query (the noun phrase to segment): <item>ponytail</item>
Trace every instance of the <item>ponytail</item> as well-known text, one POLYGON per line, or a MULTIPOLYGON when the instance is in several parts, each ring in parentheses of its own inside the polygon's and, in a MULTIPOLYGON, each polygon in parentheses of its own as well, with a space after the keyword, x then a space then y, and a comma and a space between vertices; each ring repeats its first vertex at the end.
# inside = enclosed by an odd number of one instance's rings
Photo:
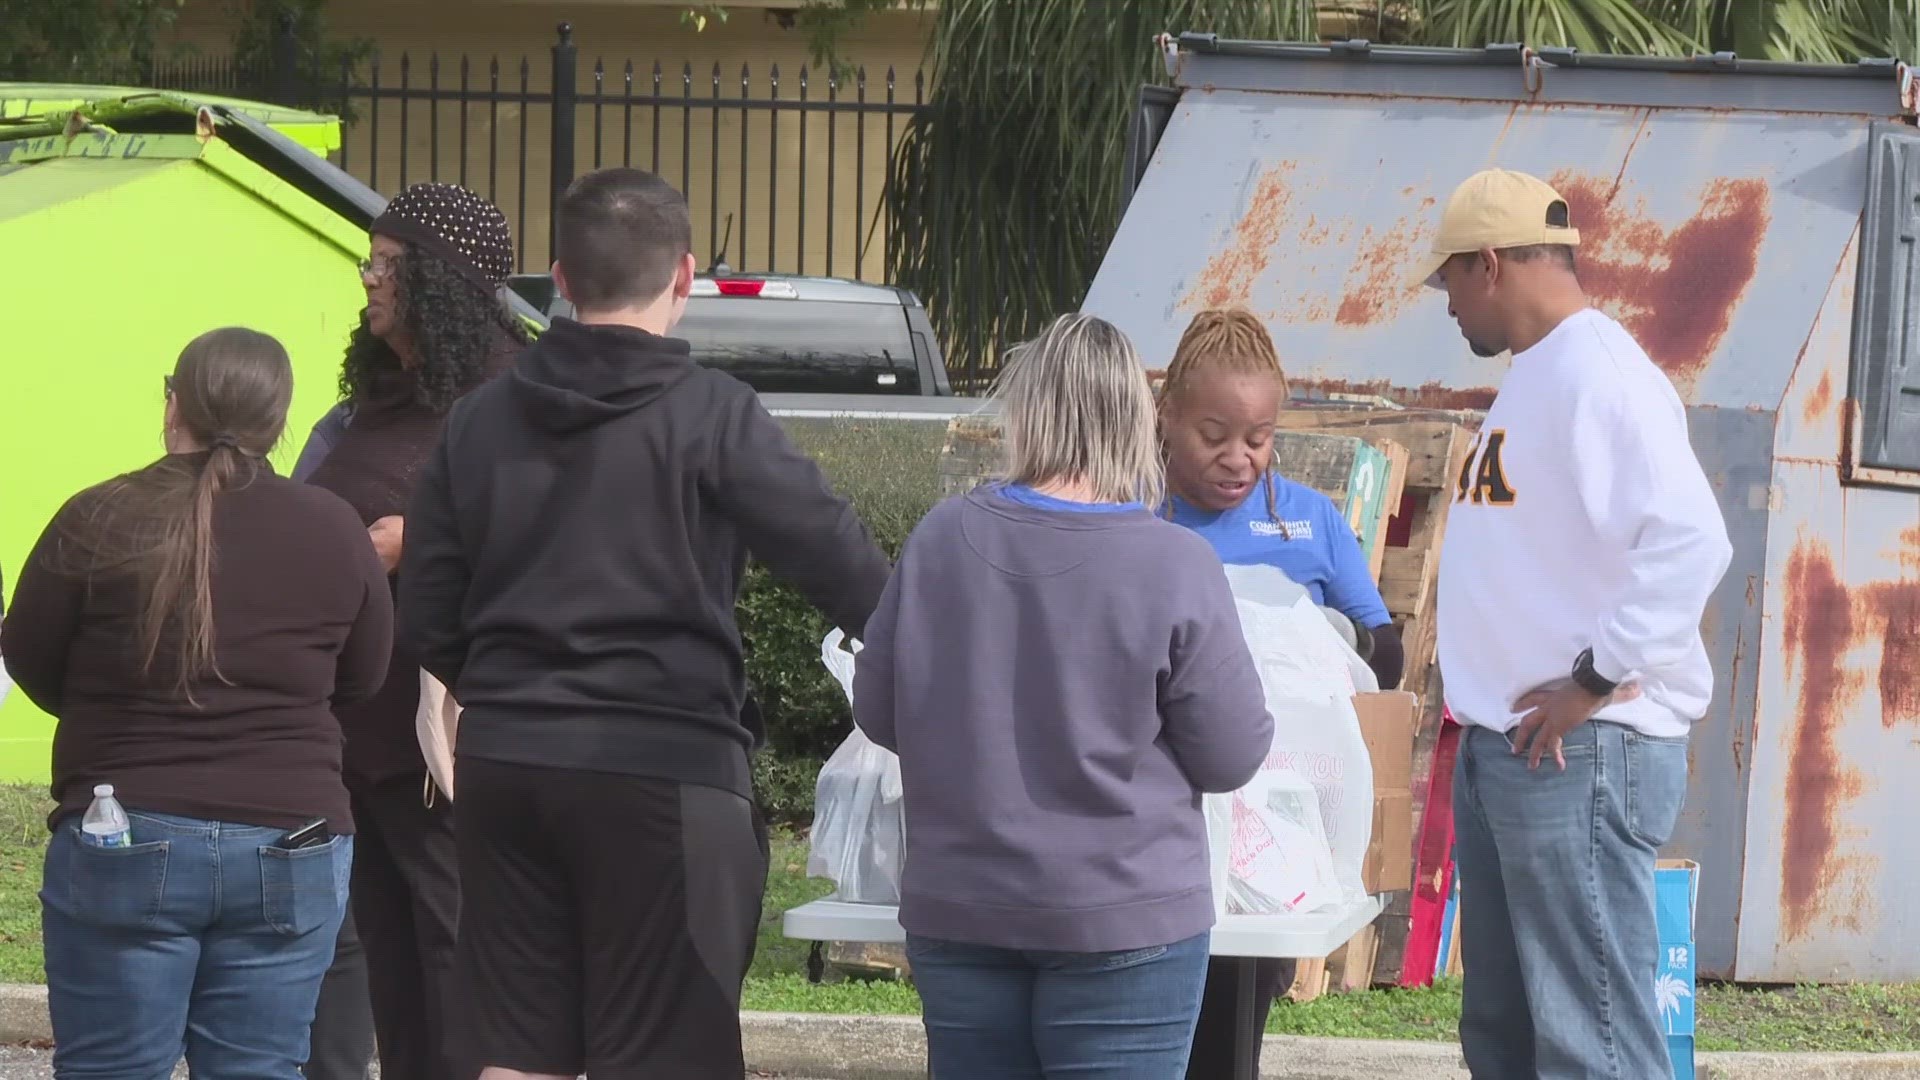
POLYGON ((212 591, 214 501, 217 495, 231 487, 248 460, 231 439, 218 439, 199 468, 183 484, 165 484, 169 491, 155 491, 155 542, 141 576, 140 642, 143 671, 151 674, 170 629, 177 636, 178 661, 175 686, 191 698, 189 687, 195 680, 210 675, 225 680, 217 669, 212 591))

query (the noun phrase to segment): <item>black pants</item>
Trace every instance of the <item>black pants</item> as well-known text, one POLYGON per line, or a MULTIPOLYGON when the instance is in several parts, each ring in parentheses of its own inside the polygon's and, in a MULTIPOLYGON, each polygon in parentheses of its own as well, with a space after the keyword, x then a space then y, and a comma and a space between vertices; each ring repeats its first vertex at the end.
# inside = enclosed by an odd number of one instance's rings
MULTIPOLYGON (((1236 974, 1232 966, 1215 959, 1209 965, 1200 1013, 1186 1075, 1187 1080, 1233 1080, 1236 974)), ((1294 960, 1260 959, 1256 967, 1256 1015, 1263 1025, 1276 999, 1287 990, 1295 977, 1297 964, 1294 960)))
POLYGON ((323 982, 311 1031, 311 1049, 303 1074, 308 1080, 367 1080, 376 1049, 365 953, 358 934, 350 904, 337 939, 335 956, 323 982))
POLYGON ((599 1080, 736 1080, 745 1071, 739 1029, 739 992, 753 957, 768 866, 766 830, 753 801, 727 790, 646 777, 533 767, 463 757, 460 762, 459 853, 466 902, 460 933, 461 972, 472 992, 472 1020, 463 1029, 486 1065, 599 1080))
POLYGON ((324 1080, 356 1080, 365 1073, 352 1073, 351 1056, 365 1045, 356 981, 342 966, 364 966, 364 1000, 369 1002, 382 1076, 408 1080, 469 1080, 476 1070, 457 1063, 454 1038, 461 1006, 455 966, 455 942, 460 910, 460 889, 451 804, 438 794, 430 808, 423 798, 423 775, 414 775, 353 793, 352 806, 357 830, 352 883, 352 915, 361 949, 336 951, 335 967, 324 984, 314 1026, 309 1080, 323 1080, 313 1067, 331 1065, 346 1071, 330 1074, 324 1080))

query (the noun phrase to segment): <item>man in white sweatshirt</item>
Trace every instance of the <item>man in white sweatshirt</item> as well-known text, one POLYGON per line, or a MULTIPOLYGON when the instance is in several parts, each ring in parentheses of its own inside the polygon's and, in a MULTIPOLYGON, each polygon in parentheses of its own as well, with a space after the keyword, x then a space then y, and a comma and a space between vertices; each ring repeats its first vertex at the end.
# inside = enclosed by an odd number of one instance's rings
POLYGON ((1731 550, 1716 499, 1689 443, 1684 407, 1666 376, 1617 322, 1591 307, 1576 277, 1577 227, 1562 196, 1536 177, 1492 169, 1469 178, 1454 192, 1418 279, 1446 292, 1450 311, 1476 355, 1512 354, 1512 363, 1456 483, 1439 568, 1438 647, 1447 700, 1463 731, 1453 795, 1466 983, 1460 1036, 1475 1080, 1669 1080, 1673 1076, 1653 995, 1658 951, 1653 890, 1655 854, 1672 832, 1687 790, 1687 733, 1711 700, 1712 670, 1698 630, 1705 605, 1729 564, 1731 550))

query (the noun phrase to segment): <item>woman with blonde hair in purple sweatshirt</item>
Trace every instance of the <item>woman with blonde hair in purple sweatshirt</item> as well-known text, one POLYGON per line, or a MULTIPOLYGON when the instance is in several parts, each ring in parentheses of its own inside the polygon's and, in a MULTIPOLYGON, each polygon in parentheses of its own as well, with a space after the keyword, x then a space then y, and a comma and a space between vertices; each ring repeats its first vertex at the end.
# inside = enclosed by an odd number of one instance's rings
POLYGON ((855 682, 855 720, 870 738, 900 754, 907 822, 900 919, 923 1002, 932 1075, 944 1078, 1179 1080, 1185 1069, 1202 993, 1214 913, 1201 794, 1235 790, 1251 779, 1270 747, 1273 727, 1221 562, 1202 537, 1154 515, 1164 490, 1152 395, 1136 352, 1117 328, 1095 317, 1069 314, 1013 353, 996 389, 1009 457, 1005 480, 939 504, 911 535, 865 634, 855 682))

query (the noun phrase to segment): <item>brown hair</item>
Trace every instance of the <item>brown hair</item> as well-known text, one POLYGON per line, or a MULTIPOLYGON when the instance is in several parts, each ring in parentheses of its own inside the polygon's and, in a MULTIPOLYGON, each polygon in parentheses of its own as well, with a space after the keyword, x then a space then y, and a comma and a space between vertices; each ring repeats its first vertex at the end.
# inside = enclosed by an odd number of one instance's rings
MULTIPOLYGON (((1204 310, 1195 316, 1179 340, 1158 392, 1158 404, 1163 423, 1171 401, 1184 391, 1196 374, 1219 372, 1248 375, 1269 375, 1277 381, 1283 403, 1289 395, 1288 381, 1271 334, 1256 316, 1242 308, 1204 310)), ((1278 516, 1270 464, 1264 488, 1270 520, 1281 526, 1283 535, 1288 535, 1278 516)))
POLYGON ((186 345, 166 383, 177 431, 205 448, 204 453, 172 454, 151 466, 110 480, 95 490, 61 546, 84 554, 84 565, 73 568, 88 577, 127 574, 136 581, 140 604, 135 621, 143 671, 150 674, 164 646, 178 649, 175 686, 192 700, 189 684, 208 673, 221 678, 216 666, 212 587, 214 500, 219 493, 249 484, 283 434, 293 386, 291 365, 283 346, 269 335, 233 326, 207 332, 186 345))
POLYGON ((692 229, 689 207, 684 195, 658 176, 639 169, 612 167, 578 176, 566 189, 557 208, 556 256, 573 304, 580 309, 651 302, 672 287, 681 260, 691 251, 692 229))

